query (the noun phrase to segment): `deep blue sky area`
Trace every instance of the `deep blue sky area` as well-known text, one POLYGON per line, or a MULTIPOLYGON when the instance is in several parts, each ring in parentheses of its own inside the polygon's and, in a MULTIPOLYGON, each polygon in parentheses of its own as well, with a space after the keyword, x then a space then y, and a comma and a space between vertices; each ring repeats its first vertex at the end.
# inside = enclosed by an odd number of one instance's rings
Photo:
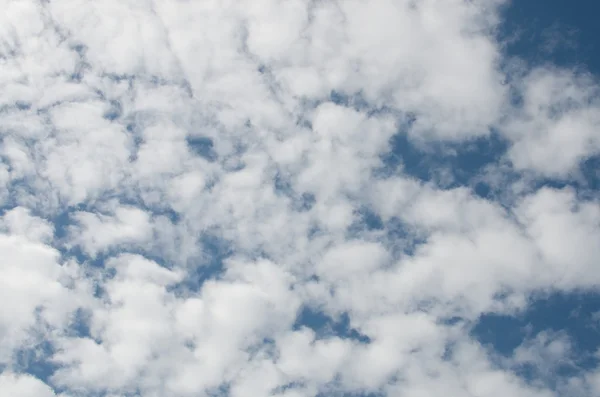
POLYGON ((582 67, 596 74, 600 73, 600 47, 598 42, 600 35, 600 25, 597 20, 600 13, 600 2, 592 0, 579 0, 575 1, 561 0, 514 0, 504 12, 504 23, 502 27, 501 36, 507 38, 513 36, 513 41, 506 48, 507 54, 519 56, 532 63, 541 63, 550 62, 560 66, 577 66, 582 67))

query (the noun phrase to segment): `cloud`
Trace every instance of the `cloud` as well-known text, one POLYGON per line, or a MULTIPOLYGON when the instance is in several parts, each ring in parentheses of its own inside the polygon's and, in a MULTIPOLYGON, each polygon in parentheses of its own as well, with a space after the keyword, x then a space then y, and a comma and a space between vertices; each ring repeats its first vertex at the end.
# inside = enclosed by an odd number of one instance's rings
POLYGON ((40 396, 45 397, 53 397, 57 395, 51 390, 51 388, 39 380, 29 375, 19 375, 8 373, 2 373, 0 376, 0 386, 4 392, 9 393, 11 396, 26 397, 40 396))
POLYGON ((80 279, 81 271, 71 263, 60 263, 60 255, 58 251, 47 244, 52 236, 51 226, 44 220, 31 215, 26 209, 19 207, 5 213, 2 219, 2 232, 0 236, 0 245, 3 259, 2 272, 2 325, 0 329, 2 340, 0 347, 0 362, 4 366, 10 365, 15 359, 14 355, 17 350, 30 348, 51 335, 53 329, 61 330, 69 325, 69 312, 90 299, 86 296, 90 291, 88 279, 80 279))
POLYGON ((120 206, 115 208, 113 216, 80 211, 73 214, 76 225, 71 227, 69 241, 73 244, 81 245, 83 249, 89 256, 94 257, 100 252, 124 244, 142 243, 148 241, 151 237, 152 233, 149 215, 143 211, 136 208, 131 208, 120 206))
POLYGON ((540 67, 529 72, 520 84, 523 104, 517 117, 510 120, 506 133, 514 143, 508 155, 517 169, 530 169, 544 176, 563 178, 573 174, 582 160, 598 153, 600 146, 596 132, 598 127, 600 114, 598 85, 595 77, 586 73, 549 67, 540 67))
POLYGON ((506 54, 499 36, 504 1, 421 0, 331 1, 86 1, 4 1, 0 32, 0 206, 0 389, 14 396, 311 396, 346 395, 557 396, 562 389, 581 394, 598 389, 598 370, 595 366, 574 374, 558 372, 560 383, 538 374, 556 370, 547 361, 573 356, 571 337, 548 331, 522 343, 511 356, 501 360, 471 332, 484 315, 523 313, 539 293, 597 292, 600 222, 597 192, 581 183, 583 163, 598 156, 599 85, 593 73, 551 65, 532 66, 506 54), (518 372, 519 364, 536 367, 535 381, 518 372), (481 156, 472 164, 463 158, 468 151, 481 156), (425 169, 424 174, 410 166, 410 156, 425 169), (486 184, 490 193, 482 195, 476 184, 486 184), (453 169, 460 158, 469 170, 453 169))

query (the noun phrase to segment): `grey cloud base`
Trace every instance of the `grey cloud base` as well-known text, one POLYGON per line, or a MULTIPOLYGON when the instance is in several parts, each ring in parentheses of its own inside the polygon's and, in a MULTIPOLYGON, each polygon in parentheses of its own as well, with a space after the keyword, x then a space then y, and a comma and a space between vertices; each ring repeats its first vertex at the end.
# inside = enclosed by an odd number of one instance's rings
POLYGON ((421 0, 253 1, 21 1, 0 0, 0 46, 0 394, 14 397, 139 396, 314 396, 345 395, 521 397, 600 394, 600 368, 561 377, 553 385, 525 379, 512 369, 524 361, 556 372, 550 361, 568 360, 572 353, 568 336, 548 332, 528 341, 503 362, 468 333, 483 313, 512 314, 526 309, 534 292, 597 291, 600 280, 600 210, 597 193, 581 183, 574 187, 539 187, 540 180, 581 181, 580 163, 600 155, 600 87, 595 77, 580 71, 548 66, 530 67, 505 55, 497 35, 503 1, 421 0), (392 140, 400 135, 425 154, 436 144, 444 154, 497 133, 507 150, 462 184, 449 168, 424 181, 408 174, 402 152, 390 153, 392 140), (308 308, 336 326, 326 333, 297 319, 308 308), (483 197, 473 189, 475 179, 500 193, 483 197), (395 168, 385 169, 385 156, 396 156, 395 168))

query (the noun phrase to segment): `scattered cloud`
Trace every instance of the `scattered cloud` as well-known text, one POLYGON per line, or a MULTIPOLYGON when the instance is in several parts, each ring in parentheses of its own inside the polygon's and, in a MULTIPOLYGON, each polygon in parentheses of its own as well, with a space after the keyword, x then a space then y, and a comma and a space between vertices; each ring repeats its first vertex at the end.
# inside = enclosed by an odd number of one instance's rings
MULTIPOLYGON (((600 392, 597 351, 581 366, 575 336, 553 329, 534 332, 501 357, 473 332, 486 316, 514 316, 528 311, 539 294, 599 293, 600 207, 592 169, 600 153, 600 84, 592 71, 546 63, 532 65, 506 52, 500 33, 506 1, 414 0, 90 1, 3 0, 0 21, 0 378, 0 391, 18 397, 298 396, 528 396, 591 395, 600 392), (21 360, 24 351, 36 360, 21 360)), ((558 45, 558 33, 550 31, 547 46, 558 45)))

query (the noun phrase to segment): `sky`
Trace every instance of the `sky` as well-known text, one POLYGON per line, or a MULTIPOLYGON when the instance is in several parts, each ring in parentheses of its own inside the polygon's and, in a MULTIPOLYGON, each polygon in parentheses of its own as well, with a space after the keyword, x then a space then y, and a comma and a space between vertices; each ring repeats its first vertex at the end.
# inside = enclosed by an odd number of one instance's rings
POLYGON ((442 395, 450 397, 583 397, 600 395, 600 54, 597 2, 556 0, 64 0, 60 1, 0 0, 0 249, 0 397, 420 397, 442 395))

